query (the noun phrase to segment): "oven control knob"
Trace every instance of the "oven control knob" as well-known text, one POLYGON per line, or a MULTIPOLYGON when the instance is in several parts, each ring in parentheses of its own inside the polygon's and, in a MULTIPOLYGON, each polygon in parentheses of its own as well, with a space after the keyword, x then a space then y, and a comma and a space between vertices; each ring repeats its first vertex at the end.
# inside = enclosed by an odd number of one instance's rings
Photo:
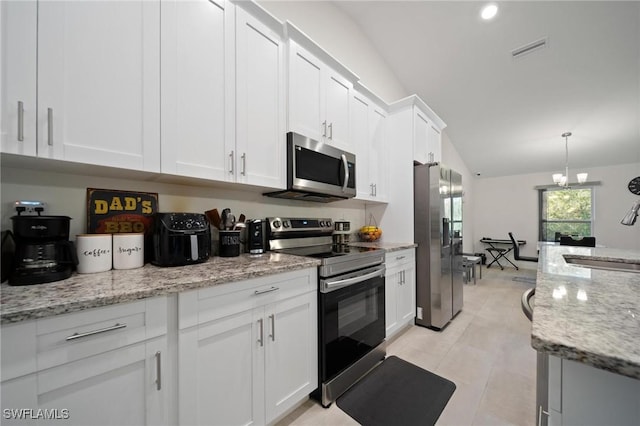
POLYGON ((273 227, 275 228, 279 228, 281 226, 281 222, 279 220, 275 220, 273 223, 273 227))
POLYGON ((325 222, 326 227, 331 228, 332 226, 332 224, 330 220, 325 222))
POLYGON ((288 221, 283 221, 283 227, 285 228, 289 228, 290 224, 288 221))

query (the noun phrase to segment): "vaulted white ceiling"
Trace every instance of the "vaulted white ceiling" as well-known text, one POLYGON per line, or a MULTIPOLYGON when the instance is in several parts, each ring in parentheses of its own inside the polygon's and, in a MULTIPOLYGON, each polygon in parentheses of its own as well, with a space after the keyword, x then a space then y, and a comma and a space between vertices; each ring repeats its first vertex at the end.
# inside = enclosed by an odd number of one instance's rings
POLYGON ((490 22, 481 21, 479 14, 484 2, 444 1, 336 1, 336 5, 348 14, 369 38, 410 93, 416 93, 428 103, 448 125, 446 132, 470 170, 483 176, 499 176, 547 171, 563 171, 565 147, 561 134, 570 130, 569 149, 570 172, 582 167, 593 167, 640 162, 640 2, 590 1, 521 1, 499 2, 498 16, 490 22), (511 51, 545 37, 547 46, 514 60, 511 51))

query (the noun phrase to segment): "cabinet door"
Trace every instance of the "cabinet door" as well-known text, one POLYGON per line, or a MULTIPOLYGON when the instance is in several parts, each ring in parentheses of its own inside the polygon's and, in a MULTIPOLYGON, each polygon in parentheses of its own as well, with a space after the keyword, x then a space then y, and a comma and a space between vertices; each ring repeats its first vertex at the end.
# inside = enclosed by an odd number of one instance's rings
POLYGON ((373 197, 378 201, 386 201, 386 173, 388 165, 386 150, 386 114, 382 109, 373 105, 370 109, 370 128, 371 134, 370 138, 371 144, 369 152, 369 177, 374 186, 373 197))
POLYGON ((207 0, 186 1, 173 0, 162 2, 162 76, 161 80, 162 94, 162 172, 207 179, 222 180, 235 180, 234 170, 235 148, 226 149, 231 144, 235 144, 233 116, 235 95, 233 88, 233 23, 232 6, 224 0, 215 1, 207 0))
POLYGON ((160 2, 138 1, 98 1, 38 2, 38 113, 37 118, 38 156, 85 163, 148 171, 159 171, 160 161, 160 105, 159 101, 160 2))
POLYGON ((327 67, 325 82, 326 86, 325 95, 325 106, 327 125, 325 141, 341 149, 351 152, 355 149, 352 142, 349 137, 349 121, 350 101, 352 88, 352 84, 327 67))
POLYGON ((415 314, 415 267, 411 266, 405 265, 400 273, 401 274, 400 281, 400 285, 398 289, 397 302, 398 309, 397 312, 398 321, 402 324, 407 324, 414 318, 415 314))
POLYGON ((317 297, 317 292, 311 292, 268 306, 265 311, 265 321, 266 357, 265 361, 266 379, 265 397, 266 401, 266 422, 270 422, 285 412, 307 396, 318 386, 317 297))
POLYGON ((38 372, 37 377, 37 407, 44 409, 67 409, 69 418, 63 423, 67 425, 112 425, 119 424, 160 425, 168 423, 166 412, 169 404, 166 387, 162 387, 162 373, 164 366, 156 364, 162 361, 162 356, 157 357, 155 353, 166 354, 166 338, 162 337, 146 343, 140 343, 38 372))
POLYGON ((323 99, 322 94, 324 81, 322 69, 323 65, 317 58, 304 50, 294 42, 290 41, 289 99, 289 130, 302 134, 318 141, 322 141, 327 131, 327 124, 325 114, 325 110, 321 108, 323 99))
POLYGON ((370 144, 369 110, 370 104, 369 100, 355 92, 352 99, 351 116, 351 138, 356 148, 355 152, 357 161, 356 174, 357 197, 360 199, 371 199, 373 196, 373 183, 369 178, 369 157, 371 149, 370 144))
POLYGON ((0 39, 2 43, 1 55, 0 126, 1 151, 9 153, 36 156, 36 86, 37 38, 37 2, 33 0, 26 1, 0 1, 0 39))
POLYGON ((239 7, 236 11, 236 70, 237 100, 236 137, 237 153, 236 158, 237 182, 276 188, 285 188, 284 164, 286 139, 284 129, 285 107, 283 42, 281 36, 239 7))
POLYGON ((398 317, 398 293, 400 285, 401 273, 401 269, 396 266, 388 266, 385 276, 385 314, 386 336, 388 339, 399 328, 398 317))
POLYGON ((428 162, 428 150, 427 146, 429 137, 430 125, 426 117, 420 111, 414 111, 414 160, 424 164, 428 162))
POLYGON ((430 124, 428 129, 427 150, 428 153, 433 153, 434 161, 439 162, 441 161, 441 131, 431 124, 430 124))
POLYGON ((263 315, 264 309, 249 310, 190 328, 179 332, 179 386, 178 391, 179 423, 187 425, 247 425, 263 423, 264 413, 264 350, 266 330, 263 315))

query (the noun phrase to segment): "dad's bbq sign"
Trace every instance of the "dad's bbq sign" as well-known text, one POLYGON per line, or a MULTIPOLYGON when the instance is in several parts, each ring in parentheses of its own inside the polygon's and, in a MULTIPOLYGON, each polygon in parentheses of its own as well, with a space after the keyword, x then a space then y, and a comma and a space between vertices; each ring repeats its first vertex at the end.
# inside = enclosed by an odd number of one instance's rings
POLYGON ((153 230, 153 218, 158 209, 158 193, 151 193, 111 190, 87 188, 87 233, 138 233, 143 232, 149 236, 153 230))

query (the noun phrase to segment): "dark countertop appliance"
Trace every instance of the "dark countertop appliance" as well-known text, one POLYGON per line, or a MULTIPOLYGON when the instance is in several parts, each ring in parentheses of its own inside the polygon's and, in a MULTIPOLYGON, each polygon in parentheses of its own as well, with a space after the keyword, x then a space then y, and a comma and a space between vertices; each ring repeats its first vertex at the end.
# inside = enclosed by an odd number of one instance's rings
POLYGON ((332 244, 333 223, 331 219, 297 218, 267 218, 270 231, 269 241, 270 249, 279 252, 321 259, 321 264, 318 268, 319 285, 318 304, 319 388, 312 394, 325 407, 329 405, 371 369, 387 356, 384 348, 385 332, 385 279, 384 250, 375 248, 332 244))
POLYGON ((339 149, 333 146, 322 143, 290 131, 287 135, 287 190, 272 192, 263 194, 271 197, 293 199, 318 202, 331 202, 356 197, 356 159, 354 154, 339 149))
POLYGON ((74 244, 69 240, 70 216, 55 216, 35 215, 23 215, 19 212, 17 216, 10 217, 13 223, 13 236, 15 243, 15 251, 12 268, 8 279, 9 285, 28 285, 52 282, 62 280, 70 277, 78 262, 74 244))
POLYGON ((205 215, 197 213, 157 213, 154 222, 153 245, 154 251, 153 264, 159 266, 180 266, 204 262, 210 257, 211 243, 211 233, 209 223, 205 215))

